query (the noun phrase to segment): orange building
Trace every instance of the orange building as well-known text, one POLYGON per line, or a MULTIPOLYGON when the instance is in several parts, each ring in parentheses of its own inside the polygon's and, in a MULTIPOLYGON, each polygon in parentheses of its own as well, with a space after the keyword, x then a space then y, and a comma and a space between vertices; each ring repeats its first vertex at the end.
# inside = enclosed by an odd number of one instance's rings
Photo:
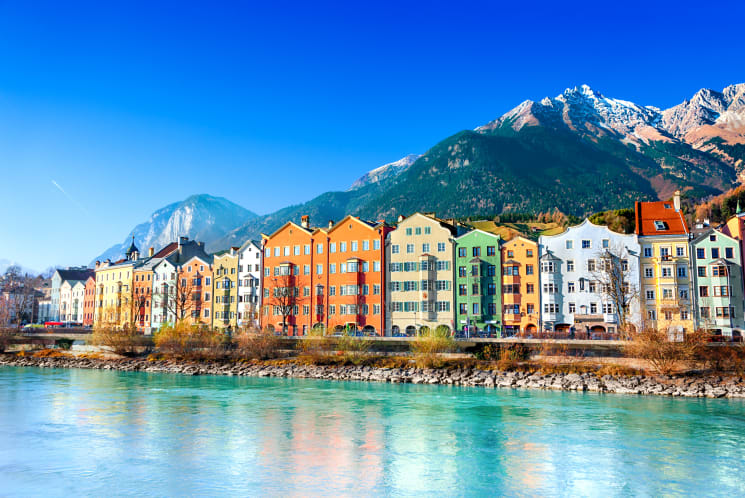
POLYGON ((514 335, 521 332, 535 332, 540 329, 539 317, 540 309, 540 295, 538 265, 538 248, 537 243, 521 236, 517 236, 503 243, 501 247, 502 255, 502 287, 504 336, 514 335))
POLYGON ((95 305, 95 300, 96 282, 94 276, 90 276, 85 282, 85 289, 83 313, 83 326, 92 326, 94 321, 95 305))
POLYGON ((212 265, 212 256, 205 258, 199 255, 195 255, 179 266, 178 276, 181 287, 185 292, 191 293, 192 297, 190 303, 185 308, 188 316, 187 319, 189 323, 198 325, 211 326, 212 322, 212 309, 211 309, 213 286, 212 278, 213 274, 212 265))
POLYGON ((315 311, 317 323, 322 323, 327 331, 353 331, 360 330, 367 335, 384 335, 386 286, 385 281, 385 237, 393 229, 382 222, 372 223, 350 215, 328 229, 327 234, 326 269, 325 278, 315 278, 313 293, 317 301, 315 311))
POLYGON ((161 258, 153 258, 148 261, 142 266, 134 268, 133 273, 133 315, 135 319, 135 324, 140 331, 150 333, 151 323, 152 296, 153 278, 153 265, 158 262, 161 258))
POLYGON ((326 269, 325 265, 327 253, 325 232, 317 228, 313 229, 309 225, 309 216, 302 216, 301 226, 290 221, 270 235, 262 235, 262 248, 264 252, 262 282, 262 311, 260 321, 262 329, 280 331, 289 335, 306 335, 316 321, 316 315, 311 313, 311 307, 314 303, 311 295, 311 287, 324 281, 326 269))

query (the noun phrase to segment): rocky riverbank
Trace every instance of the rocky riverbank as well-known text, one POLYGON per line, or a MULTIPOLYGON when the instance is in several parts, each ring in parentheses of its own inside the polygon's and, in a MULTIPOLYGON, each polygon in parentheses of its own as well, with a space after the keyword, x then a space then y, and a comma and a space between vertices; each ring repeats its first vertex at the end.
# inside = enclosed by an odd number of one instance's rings
POLYGON ((326 380, 359 381, 423 384, 441 384, 489 388, 540 389, 601 392, 605 393, 719 398, 745 398, 745 379, 738 377, 704 376, 606 376, 599 377, 594 374, 551 374, 471 369, 455 369, 381 368, 350 366, 310 366, 291 363, 282 365, 256 363, 200 362, 136 359, 99 359, 75 357, 35 357, 8 355, 0 355, 0 366, 36 367, 45 368, 74 368, 180 374, 185 375, 209 375, 306 378, 326 380))

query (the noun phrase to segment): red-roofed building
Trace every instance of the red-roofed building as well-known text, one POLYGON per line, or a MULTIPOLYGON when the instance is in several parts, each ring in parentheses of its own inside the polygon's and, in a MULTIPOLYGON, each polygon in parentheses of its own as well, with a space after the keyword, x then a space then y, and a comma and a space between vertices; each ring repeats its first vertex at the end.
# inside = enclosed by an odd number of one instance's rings
POLYGON ((641 248, 640 266, 641 278, 640 299, 644 326, 665 330, 679 338, 685 332, 691 332, 694 328, 692 303, 693 297, 691 293, 695 291, 691 285, 692 280, 689 247, 690 232, 680 207, 680 193, 676 192, 672 200, 652 202, 636 202, 635 207, 636 232, 641 248))

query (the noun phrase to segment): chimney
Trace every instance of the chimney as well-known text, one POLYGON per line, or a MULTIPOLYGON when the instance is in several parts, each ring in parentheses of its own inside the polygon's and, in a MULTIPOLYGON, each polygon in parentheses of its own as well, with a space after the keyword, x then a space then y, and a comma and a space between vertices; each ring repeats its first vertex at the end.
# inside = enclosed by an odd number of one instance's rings
POLYGON ((189 240, 188 237, 181 236, 180 238, 179 236, 178 243, 179 247, 186 244, 187 241, 189 240))
POLYGON ((333 227, 334 223, 334 221, 333 220, 329 220, 328 224, 328 228, 331 229, 333 227))
POLYGON ((380 224, 385 224, 385 219, 380 219, 376 220, 377 223, 380 224))
POLYGON ((149 257, 153 257, 154 255, 154 247, 150 247, 148 253, 149 257))
POLYGON ((403 215, 399 215, 397 219, 398 223, 402 222, 404 220, 404 216, 403 215))
POLYGON ((676 190, 674 194, 673 201, 674 208, 676 212, 679 212, 681 207, 680 200, 680 191, 676 190))
POLYGON ((97 260, 96 262, 95 260, 95 268, 98 269, 101 263, 99 263, 101 262, 97 260))
POLYGON ((309 227, 309 216, 307 215, 303 215, 301 218, 301 226, 306 229, 310 228, 309 227))

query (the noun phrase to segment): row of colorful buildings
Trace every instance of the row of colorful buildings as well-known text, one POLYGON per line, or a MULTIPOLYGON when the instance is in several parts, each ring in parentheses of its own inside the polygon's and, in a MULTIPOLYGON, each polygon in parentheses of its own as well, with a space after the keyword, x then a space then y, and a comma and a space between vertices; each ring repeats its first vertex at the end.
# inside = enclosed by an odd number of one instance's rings
POLYGON ((133 241, 123 260, 98 262, 94 269, 76 268, 58 271, 52 279, 51 308, 60 321, 120 326, 129 322, 148 333, 179 320, 229 330, 250 326, 303 336, 315 328, 330 332, 353 330, 372 335, 411 335, 425 328, 494 336, 548 331, 570 335, 614 334, 650 326, 678 334, 701 327, 726 336, 741 336, 744 323, 743 254, 745 216, 740 212, 719 229, 687 226, 677 193, 671 201, 635 203, 636 233, 623 235, 586 221, 557 235, 542 236, 536 241, 519 235, 505 241, 501 236, 437 217, 432 213, 416 213, 392 225, 382 221, 370 222, 351 215, 318 228, 305 215, 298 224, 290 220, 272 234, 219 253, 207 254, 202 243, 182 238, 155 252, 152 248, 143 256, 133 241))

